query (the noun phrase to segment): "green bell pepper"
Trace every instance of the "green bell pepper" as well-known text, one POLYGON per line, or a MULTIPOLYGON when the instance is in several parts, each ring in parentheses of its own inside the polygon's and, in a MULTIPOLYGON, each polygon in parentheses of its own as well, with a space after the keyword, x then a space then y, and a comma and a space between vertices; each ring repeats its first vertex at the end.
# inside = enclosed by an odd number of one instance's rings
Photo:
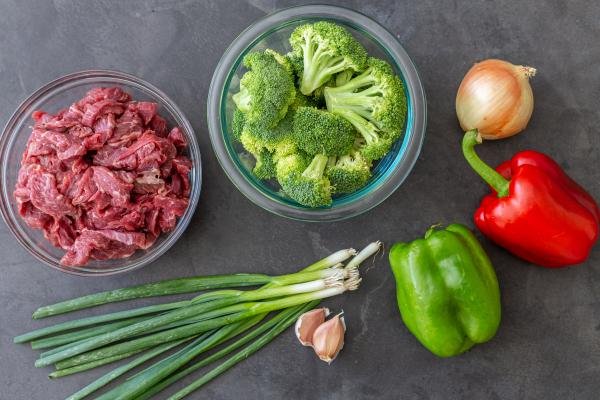
POLYGON ((409 243, 397 243, 391 248, 389 256, 390 263, 397 285, 397 300, 402 318, 407 327, 426 348, 440 357, 448 357, 460 354, 471 348, 474 344, 486 342, 494 336, 499 326, 501 315, 500 295, 497 278, 491 262, 478 241, 468 228, 459 224, 453 224, 442 230, 432 227, 426 233, 424 239, 418 239, 409 243))

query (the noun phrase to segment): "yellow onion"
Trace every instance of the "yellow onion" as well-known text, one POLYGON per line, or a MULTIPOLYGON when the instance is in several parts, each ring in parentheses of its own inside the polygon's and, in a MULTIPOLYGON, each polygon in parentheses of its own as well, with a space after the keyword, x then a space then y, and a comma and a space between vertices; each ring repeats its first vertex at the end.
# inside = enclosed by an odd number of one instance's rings
POLYGON ((517 65, 501 60, 489 59, 484 61, 477 63, 468 71, 460 85, 456 99, 456 112, 461 126, 464 132, 476 128, 484 139, 500 139, 514 135, 525 129, 533 111, 534 100, 529 78, 535 75, 536 70, 530 67, 517 65))

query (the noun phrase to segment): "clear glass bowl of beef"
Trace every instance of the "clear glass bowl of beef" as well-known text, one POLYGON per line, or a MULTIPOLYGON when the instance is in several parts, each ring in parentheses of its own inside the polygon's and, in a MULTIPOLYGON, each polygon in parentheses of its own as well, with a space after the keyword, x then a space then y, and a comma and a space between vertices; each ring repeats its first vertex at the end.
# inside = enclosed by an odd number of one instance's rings
POLYGON ((411 171, 418 157, 425 134, 426 118, 426 103, 425 94, 416 67, 396 37, 382 26, 367 16, 343 7, 324 5, 306 5, 280 10, 257 21, 241 33, 226 50, 215 70, 209 91, 207 115, 211 142, 219 162, 234 185, 250 200, 264 209, 281 216, 304 221, 334 221, 346 219, 363 213, 375 207, 391 195, 402 183, 411 171), (232 136, 232 124, 235 107, 232 96, 239 91, 240 79, 246 70, 241 61, 247 53, 271 48, 282 54, 290 52, 289 36, 298 25, 324 20, 342 25, 367 49, 370 55, 387 61, 403 81, 407 102, 407 116, 403 135, 394 145, 389 153, 374 166, 371 178, 364 187, 352 193, 334 196, 332 206, 317 208, 310 208, 297 203, 285 195, 275 180, 259 180, 252 172, 254 160, 232 136))
MULTIPOLYGON (((20 105, 8 122, 0 138, 0 164, 1 214, 17 241, 39 260, 49 266, 64 272, 80 275, 108 275, 140 268, 161 256, 177 241, 190 222, 199 199, 201 186, 201 161, 199 147, 192 126, 175 103, 159 89, 137 77, 122 72, 103 70, 91 70, 71 74, 53 81, 39 89, 20 105), (100 88, 115 88, 118 93, 127 93, 137 102, 131 106, 143 121, 143 132, 130 140, 124 135, 117 137, 118 121, 124 110, 115 111, 116 122, 107 114, 106 122, 96 119, 92 129, 94 134, 102 130, 102 122, 117 123, 112 132, 113 147, 120 155, 111 161, 111 154, 103 154, 104 149, 96 149, 92 143, 78 162, 90 164, 83 171, 94 167, 92 172, 97 194, 91 198, 81 185, 71 183, 68 187, 78 191, 78 198, 98 205, 101 214, 83 213, 92 223, 102 235, 88 231, 85 240, 100 248, 91 252, 92 257, 80 265, 66 265, 64 257, 69 253, 46 238, 42 229, 56 242, 62 240, 61 225, 57 219, 32 218, 40 224, 51 224, 55 232, 48 233, 48 225, 40 227, 30 219, 28 224, 22 215, 31 216, 32 212, 25 210, 16 188, 24 152, 27 148, 29 154, 44 154, 43 142, 31 152, 28 143, 34 126, 49 126, 53 123, 50 118, 84 97, 91 89, 100 88), (123 166, 123 170, 110 164, 127 160, 125 150, 152 138, 158 143, 162 139, 152 137, 146 130, 150 125, 166 139, 173 127, 179 127, 179 140, 169 135, 169 140, 176 151, 168 150, 182 161, 189 159, 188 166, 181 166, 181 173, 173 179, 177 161, 168 157, 169 165, 162 159, 156 161, 159 167, 143 168, 141 159, 136 152, 138 168, 123 166), (159 202, 152 193, 158 194, 157 185, 171 185, 159 193, 169 193, 174 197, 175 190, 181 190, 180 195, 186 202, 180 202, 176 218, 167 215, 173 202, 166 203, 159 211, 149 209, 159 202), (142 214, 112 212, 120 207, 127 207, 144 196, 146 190, 153 203, 144 203, 142 214), (127 184, 122 194, 129 192, 130 197, 120 198, 119 187, 114 185, 116 175, 127 184), (165 233, 147 221, 160 221, 150 213, 160 213, 165 233), (134 224, 133 217, 142 218, 140 234, 132 234, 134 224), (117 245, 127 241, 132 247, 125 250, 117 245), (151 103, 157 103, 156 114, 163 118, 155 118, 151 103), (155 237, 149 237, 149 232, 159 232, 155 237), (151 109, 136 109, 140 105, 151 109), (37 109, 49 114, 36 113, 37 109), (168 224, 168 217, 175 223, 168 224)), ((31 173, 22 169, 21 173, 39 180, 35 186, 36 202, 48 202, 47 208, 76 204, 74 193, 67 192, 67 185, 61 186, 63 175, 55 174, 57 184, 45 182, 41 175, 35 173, 37 166, 33 164, 31 173)), ((59 144, 61 169, 77 170, 77 163, 62 161, 70 157, 69 152, 78 150, 72 146, 59 144)), ((99 139, 88 132, 80 132, 83 141, 89 144, 99 139)), ((81 237, 84 230, 90 231, 90 222, 86 219, 77 234, 81 237)), ((45 156, 40 156, 41 163, 56 162, 45 156)), ((83 180, 87 177, 82 174, 72 179, 83 180)), ((80 218, 80 214, 74 211, 74 218, 80 218)), ((55 147, 50 154, 59 154, 55 147)), ((125 111, 129 110, 129 103, 125 103, 125 111)), ((43 164, 41 168, 55 168, 43 164)))

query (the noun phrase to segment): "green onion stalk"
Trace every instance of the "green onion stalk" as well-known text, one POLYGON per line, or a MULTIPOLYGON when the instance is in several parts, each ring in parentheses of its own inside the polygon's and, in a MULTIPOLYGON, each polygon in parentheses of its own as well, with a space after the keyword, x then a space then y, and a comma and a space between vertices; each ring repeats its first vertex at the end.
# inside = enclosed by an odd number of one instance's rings
MULTIPOLYGON (((228 293, 211 301, 195 304, 193 299, 191 305, 173 310, 164 314, 138 322, 128 326, 90 338, 84 342, 37 360, 35 363, 36 367, 48 366, 62 360, 130 337, 139 335, 149 330, 207 312, 221 309, 226 310, 228 306, 239 303, 304 293, 316 292, 322 290, 325 294, 328 288, 336 289, 344 286, 341 282, 345 275, 339 271, 335 271, 335 273, 323 279, 291 285, 268 288, 264 288, 248 291, 237 291, 236 295, 228 293)), ((199 329, 196 333, 201 332, 203 328, 199 329)))
MULTIPOLYGON (((142 386, 146 381, 137 384, 129 382, 129 388, 125 386, 116 387, 112 393, 113 398, 142 400, 149 398, 173 383, 208 364, 221 358, 252 340, 257 336, 272 327, 263 324, 264 330, 257 329, 219 352, 180 371, 159 383, 153 384, 158 381, 157 375, 162 376, 163 370, 156 366, 154 372, 155 376, 150 378, 151 383, 146 384, 149 388, 145 393, 142 386)), ((205 375, 185 390, 190 392, 205 384, 260 349, 294 322, 304 312, 313 308, 318 304, 319 300, 315 300, 305 308, 306 304, 288 308, 280 314, 290 310, 294 317, 288 319, 277 326, 228 360, 205 375)), ((353 284, 347 284, 346 290, 352 290, 356 289, 360 280, 358 270, 359 264, 378 251, 381 244, 377 242, 371 244, 357 255, 351 261, 345 269, 345 277, 353 284)), ((183 392, 176 395, 183 397, 188 394, 183 392)), ((146 378, 153 373, 150 369, 146 378)), ((275 318, 271 319, 274 323, 278 322, 275 318)))
POLYGON ((301 314, 317 306, 318 302, 310 303, 305 307, 301 308, 292 316, 282 321, 249 345, 192 383, 179 391, 169 398, 169 400, 177 400, 185 397, 228 370, 240 362, 248 358, 270 342, 294 323, 301 314))
MULTIPOLYGON (((167 343, 157 347, 145 353, 141 356, 131 361, 124 365, 113 370, 101 377, 67 398, 66 400, 80 400, 131 370, 140 365, 144 362, 161 354, 183 343, 185 341, 175 341, 177 342, 167 343)), ((229 330, 230 338, 226 335, 221 335, 221 342, 226 340, 247 330, 259 323, 264 319, 265 315, 259 315, 255 317, 237 324, 233 329, 229 330)), ((204 342, 218 331, 216 330, 207 332, 198 338, 198 342, 204 342)), ((175 353, 168 358, 175 358, 184 351, 187 347, 175 353)), ((208 350, 212 347, 209 345, 204 347, 208 350)), ((219 345, 218 341, 212 344, 219 345)), ((134 375, 137 376, 144 372, 143 370, 140 374, 134 375)))
MULTIPOLYGON (((110 303, 142 298, 189 293, 211 289, 262 285, 271 283, 278 284, 282 280, 286 280, 285 276, 270 276, 262 274, 234 274, 230 275, 221 275, 181 278, 146 284, 97 293, 72 299, 38 308, 33 314, 31 318, 38 319, 110 303)), ((300 271, 309 272, 331 267, 346 260, 356 254, 352 248, 340 250, 300 271)))
POLYGON ((300 314, 314 307, 322 300, 357 288, 361 281, 358 269, 360 263, 378 251, 381 244, 375 241, 359 253, 351 249, 341 250, 293 274, 274 276, 259 274, 242 274, 184 278, 102 292, 42 307, 33 314, 36 319, 124 300, 218 289, 201 293, 189 300, 144 307, 74 320, 39 329, 14 338, 17 343, 30 342, 33 348, 47 349, 34 364, 39 367, 55 364, 56 371, 50 374, 50 378, 58 378, 87 370, 142 353, 132 360, 101 377, 70 397, 71 400, 81 399, 145 362, 187 342, 185 347, 127 379, 124 383, 103 395, 99 399, 145 399, 199 368, 208 365, 245 346, 240 350, 176 396, 183 396, 203 385, 264 346, 296 320, 300 314), (279 313, 224 348, 190 365, 186 365, 202 353, 248 331, 263 320, 266 315, 275 311, 279 313), (232 288, 261 285, 258 289, 244 290, 232 288), (346 266, 341 264, 352 257, 346 266))
POLYGON ((286 309, 280 312, 269 320, 241 338, 209 356, 179 371, 168 378, 155 385, 149 390, 145 392, 135 400, 144 400, 148 399, 179 380, 201 368, 205 367, 213 362, 218 360, 243 346, 280 323, 281 321, 289 319, 296 320, 302 313, 311 309, 318 305, 318 300, 305 305, 297 306, 286 309))
POLYGON ((68 344, 95 336, 99 334, 109 332, 147 319, 147 316, 140 316, 142 317, 131 318, 110 323, 105 324, 97 327, 91 327, 72 332, 57 335, 45 338, 33 340, 30 344, 32 349, 43 349, 68 344))
MULTIPOLYGON (((169 400, 179 400, 185 397, 201 387, 259 350, 267 344, 296 321, 302 313, 315 307, 319 302, 304 309, 300 309, 298 313, 287 320, 283 321, 248 346, 189 385, 179 391, 169 398, 169 400)), ((361 263, 378 252, 381 247, 381 242, 373 242, 366 247, 359 253, 347 264, 346 268, 352 274, 356 276, 357 270, 361 263)), ((154 389, 148 392, 152 395, 161 390, 175 381, 208 364, 202 361, 185 369, 177 374, 181 376, 174 375, 172 381, 163 383, 156 385, 154 389)), ((242 343, 243 339, 229 346, 233 349, 237 343, 242 343)), ((141 396, 135 400, 144 400, 150 397, 141 396)), ((218 359, 229 353, 225 352, 219 355, 218 359)), ((217 360, 208 360, 210 357, 204 360, 211 362, 217 360)))
MULTIPOLYGON (((135 399, 140 396, 157 384, 163 379, 192 360, 203 351, 203 344, 193 348, 176 358, 172 359, 166 359, 156 364, 143 373, 106 393, 96 400, 107 400, 111 399, 118 400, 135 399)), ((290 322, 286 327, 292 324, 300 314, 314 307, 319 302, 315 301, 307 304, 301 305, 297 312, 292 314, 286 319, 274 326, 281 326, 281 322, 290 322)), ((271 340, 284 330, 282 328, 281 332, 272 332, 271 340)))
POLYGON ((12 340, 16 343, 22 343, 29 342, 33 340, 62 332, 95 325, 104 324, 108 322, 126 319, 145 315, 154 314, 179 308, 189 305, 191 301, 182 301, 143 307, 134 309, 121 311, 97 316, 88 317, 57 324, 32 331, 18 336, 12 340))

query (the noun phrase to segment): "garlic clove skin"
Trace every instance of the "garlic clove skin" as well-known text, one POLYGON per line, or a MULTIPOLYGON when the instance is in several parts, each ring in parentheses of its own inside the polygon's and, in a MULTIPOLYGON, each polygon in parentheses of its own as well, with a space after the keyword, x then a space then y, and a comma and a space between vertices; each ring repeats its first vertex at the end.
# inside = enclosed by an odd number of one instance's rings
POLYGON ((346 328, 344 317, 340 313, 329 320, 319 325, 314 332, 312 340, 313 344, 313 348, 318 357, 329 364, 335 359, 343 347, 346 328))
POLYGON ((295 332, 298 339, 303 346, 313 347, 312 339, 314 333, 318 326, 324 323, 326 317, 330 314, 330 310, 327 308, 318 308, 307 312, 301 315, 296 322, 295 327, 295 332))

